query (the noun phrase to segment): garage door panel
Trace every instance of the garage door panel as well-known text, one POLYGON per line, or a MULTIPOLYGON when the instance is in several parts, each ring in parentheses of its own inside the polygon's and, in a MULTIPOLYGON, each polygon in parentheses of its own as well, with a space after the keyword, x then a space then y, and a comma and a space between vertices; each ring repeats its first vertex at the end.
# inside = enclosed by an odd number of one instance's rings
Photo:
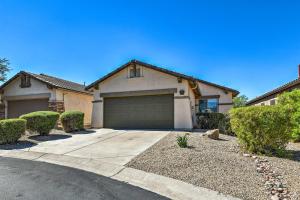
POLYGON ((110 128, 149 128, 153 129, 172 128, 174 127, 174 99, 173 95, 158 95, 154 96, 140 96, 132 97, 110 98, 105 98, 104 103, 104 126, 110 128))
POLYGON ((29 100, 22 100, 8 101, 8 118, 17 118, 22 115, 25 114, 36 111, 44 111, 49 110, 48 105, 49 99, 33 99, 29 100))

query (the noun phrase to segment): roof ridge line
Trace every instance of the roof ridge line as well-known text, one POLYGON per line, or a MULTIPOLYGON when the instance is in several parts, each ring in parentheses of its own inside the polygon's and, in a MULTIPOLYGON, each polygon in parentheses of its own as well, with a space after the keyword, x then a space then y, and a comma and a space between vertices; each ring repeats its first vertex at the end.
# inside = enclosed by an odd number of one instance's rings
POLYGON ((181 73, 171 70, 170 70, 166 67, 160 67, 153 64, 148 63, 134 59, 133 59, 128 62, 122 65, 111 72, 103 76, 99 79, 86 86, 86 89, 89 89, 95 85, 103 81, 111 76, 116 73, 127 67, 131 64, 138 64, 147 67, 151 68, 158 71, 182 78, 193 81, 197 81, 216 87, 233 92, 236 97, 239 93, 240 92, 234 89, 213 83, 196 78, 192 76, 181 73))

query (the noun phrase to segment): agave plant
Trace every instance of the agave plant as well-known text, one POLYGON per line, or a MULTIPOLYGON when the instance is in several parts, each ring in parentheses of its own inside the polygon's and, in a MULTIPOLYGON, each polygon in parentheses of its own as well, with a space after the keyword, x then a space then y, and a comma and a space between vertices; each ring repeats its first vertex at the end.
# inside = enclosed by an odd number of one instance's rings
POLYGON ((179 146, 179 147, 183 148, 187 148, 188 146, 188 137, 186 137, 190 134, 188 133, 187 133, 182 136, 177 136, 177 143, 179 146))

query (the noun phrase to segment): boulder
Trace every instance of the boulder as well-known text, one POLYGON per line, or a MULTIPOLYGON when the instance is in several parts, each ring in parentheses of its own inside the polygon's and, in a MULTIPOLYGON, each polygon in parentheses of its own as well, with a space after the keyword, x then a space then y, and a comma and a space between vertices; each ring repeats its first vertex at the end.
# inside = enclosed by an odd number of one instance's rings
POLYGON ((219 129, 213 129, 215 130, 211 130, 207 131, 206 135, 210 138, 216 140, 220 139, 219 138, 219 129))

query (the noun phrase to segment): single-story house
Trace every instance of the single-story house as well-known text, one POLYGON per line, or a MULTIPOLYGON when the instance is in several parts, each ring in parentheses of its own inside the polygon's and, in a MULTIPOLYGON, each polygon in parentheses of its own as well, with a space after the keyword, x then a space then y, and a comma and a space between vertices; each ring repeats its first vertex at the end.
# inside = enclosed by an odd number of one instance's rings
POLYGON ((240 93, 236 90, 172 71, 136 60, 132 60, 108 74, 86 87, 86 89, 94 94, 92 117, 92 127, 99 128, 130 128, 137 129, 141 128, 146 129, 191 129, 196 126, 196 113, 201 112, 218 112, 225 113, 232 107, 233 103, 232 99, 240 93))
POLYGON ((55 77, 43 74, 37 74, 21 71, 6 82, 0 87, 0 99, 1 97, 0 114, 1 118, 15 118, 20 116, 20 115, 35 111, 41 111, 50 110, 60 112, 75 110, 81 111, 85 113, 85 125, 90 125, 91 121, 92 105, 93 95, 85 89, 85 86, 80 84, 65 80, 55 77))
POLYGON ((246 105, 250 106, 254 105, 256 106, 271 105, 275 105, 276 103, 277 96, 285 92, 289 92, 295 89, 300 89, 300 64, 298 67, 298 78, 281 86, 266 93, 253 99, 249 101, 248 101, 246 105))

